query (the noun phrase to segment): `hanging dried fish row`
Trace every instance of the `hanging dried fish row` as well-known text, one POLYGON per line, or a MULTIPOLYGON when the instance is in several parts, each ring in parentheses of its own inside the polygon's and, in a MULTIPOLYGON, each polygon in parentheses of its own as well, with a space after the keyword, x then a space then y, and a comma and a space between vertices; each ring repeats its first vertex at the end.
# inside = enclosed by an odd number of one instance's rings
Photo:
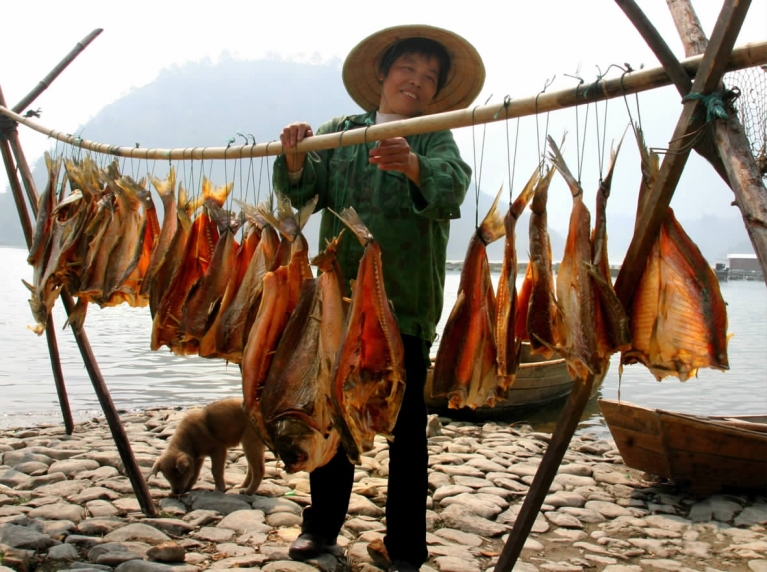
MULTIPOLYGON (((494 406, 513 385, 520 344, 529 340, 531 353, 538 353, 549 359, 557 355, 564 358, 572 379, 585 381, 588 376, 603 377, 613 353, 622 352, 621 364, 644 363, 658 379, 672 374, 683 381, 704 367, 727 370, 726 310, 714 273, 669 210, 630 309, 624 308, 614 292, 607 254, 606 204, 609 197, 616 160, 621 144, 612 152, 607 172, 597 191, 595 223, 592 230, 590 213, 583 200, 583 189, 567 167, 556 143, 549 137, 551 169, 541 177, 536 171, 505 217, 506 246, 497 295, 493 291, 484 246, 505 233, 491 231, 499 226, 496 200, 471 241, 462 272, 457 299, 444 329, 433 372, 432 397, 446 397, 450 408, 494 406), (555 281, 546 218, 548 187, 555 170, 561 173, 571 191, 573 206, 564 254, 555 281), (516 251, 513 245, 514 222, 530 201, 530 258, 521 289, 516 293, 516 251)), ((643 160, 643 180, 639 206, 657 174, 658 161, 648 153, 637 132, 643 160)))

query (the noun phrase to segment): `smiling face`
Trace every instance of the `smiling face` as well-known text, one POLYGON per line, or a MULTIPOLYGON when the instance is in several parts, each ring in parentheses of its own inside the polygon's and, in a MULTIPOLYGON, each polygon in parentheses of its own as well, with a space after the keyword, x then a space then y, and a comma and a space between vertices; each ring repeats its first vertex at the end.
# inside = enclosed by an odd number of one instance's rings
POLYGON ((422 115, 426 107, 432 100, 437 93, 440 74, 440 62, 437 57, 416 53, 403 53, 392 64, 386 76, 381 75, 382 89, 379 111, 383 113, 397 114, 412 117, 422 115))

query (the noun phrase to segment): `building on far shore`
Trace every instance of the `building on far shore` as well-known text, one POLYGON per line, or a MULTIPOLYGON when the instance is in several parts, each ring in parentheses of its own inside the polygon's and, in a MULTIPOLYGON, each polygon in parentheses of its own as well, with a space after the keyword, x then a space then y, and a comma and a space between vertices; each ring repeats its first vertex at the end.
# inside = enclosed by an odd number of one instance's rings
POLYGON ((758 259, 756 254, 728 254, 727 257, 730 270, 748 271, 761 272, 761 270, 758 259))

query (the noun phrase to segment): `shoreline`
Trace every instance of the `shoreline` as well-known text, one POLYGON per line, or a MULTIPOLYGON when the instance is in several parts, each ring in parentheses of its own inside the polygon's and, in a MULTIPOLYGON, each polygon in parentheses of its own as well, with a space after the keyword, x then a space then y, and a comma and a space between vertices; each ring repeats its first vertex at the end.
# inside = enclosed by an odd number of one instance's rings
MULTIPOLYGON (((307 473, 287 474, 269 452, 264 481, 255 495, 238 495, 236 488, 225 494, 213 491, 209 459, 194 490, 174 499, 163 476, 149 477, 152 465, 185 412, 165 407, 126 412, 120 414, 136 458, 161 516, 153 520, 142 515, 103 417, 76 423, 74 435, 66 437, 62 423, 0 431, 0 546, 5 559, 0 568, 50 570, 78 568, 185 572, 242 567, 268 571, 379 571, 367 555, 366 544, 382 537, 388 457, 388 444, 380 437, 357 469, 352 500, 337 550, 304 564, 288 561, 287 548, 299 532, 301 508, 309 503, 307 473)), ((571 571, 639 572, 643 570, 767 572, 767 499, 764 495, 720 494, 697 499, 671 483, 662 483, 625 466, 612 441, 584 433, 574 438, 515 568, 518 572, 571 571)), ((426 572, 483 572, 492 570, 550 437, 521 424, 455 422, 430 415, 429 430, 430 468, 427 518, 430 559, 422 569, 426 572)), ((235 488, 244 476, 246 465, 240 447, 230 450, 226 473, 227 484, 235 488)))

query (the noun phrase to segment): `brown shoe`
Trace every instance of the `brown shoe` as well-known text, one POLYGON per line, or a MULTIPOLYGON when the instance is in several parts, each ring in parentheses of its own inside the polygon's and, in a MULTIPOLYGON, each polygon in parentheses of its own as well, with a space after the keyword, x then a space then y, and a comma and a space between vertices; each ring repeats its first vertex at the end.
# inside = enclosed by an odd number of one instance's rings
POLYGON ((391 560, 382 538, 376 538, 369 543, 366 550, 376 566, 388 571, 391 566, 391 560))

